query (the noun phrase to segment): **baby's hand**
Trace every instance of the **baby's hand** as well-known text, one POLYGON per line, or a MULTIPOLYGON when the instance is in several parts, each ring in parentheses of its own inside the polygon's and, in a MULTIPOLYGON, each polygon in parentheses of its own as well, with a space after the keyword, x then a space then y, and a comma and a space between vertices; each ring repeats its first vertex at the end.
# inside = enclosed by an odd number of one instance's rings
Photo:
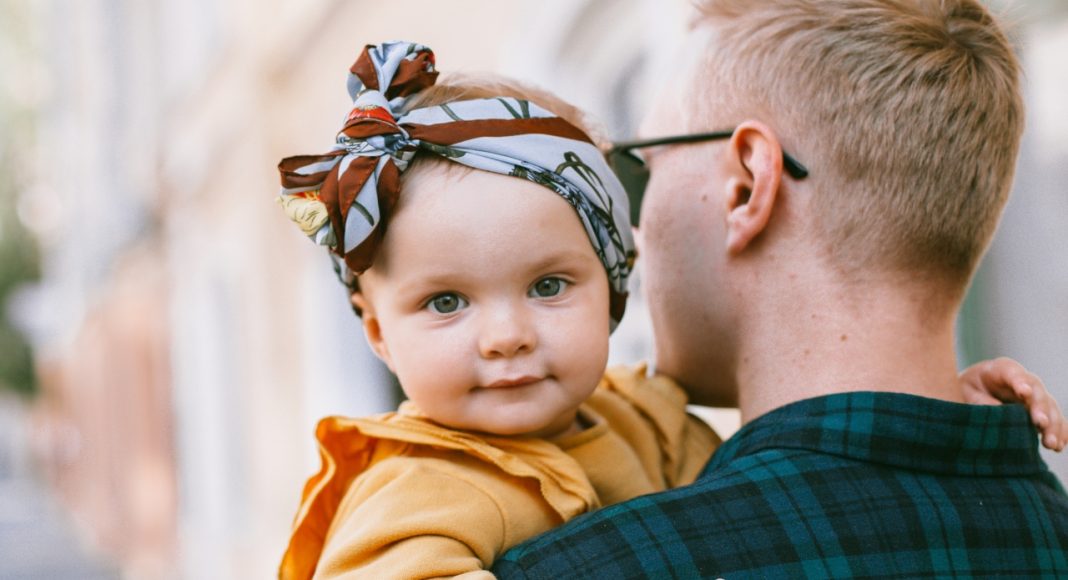
POLYGON ((1029 372, 1019 363, 1006 357, 980 362, 962 371, 958 378, 962 386, 965 401, 972 404, 994 405, 1004 403, 1021 403, 1027 406, 1032 422, 1040 429, 1042 445, 1051 450, 1062 451, 1068 441, 1068 425, 1057 403, 1037 376, 1029 372))

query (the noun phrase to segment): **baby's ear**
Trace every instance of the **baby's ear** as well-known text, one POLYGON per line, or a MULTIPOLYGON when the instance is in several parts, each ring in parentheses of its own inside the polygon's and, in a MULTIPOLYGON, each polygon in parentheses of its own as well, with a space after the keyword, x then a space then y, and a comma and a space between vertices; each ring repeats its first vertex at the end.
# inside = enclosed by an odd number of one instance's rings
POLYGON ((382 334, 378 318, 372 304, 362 292, 353 292, 350 297, 351 303, 361 314, 361 319, 366 338, 373 351, 391 371, 395 373, 389 351, 382 334))

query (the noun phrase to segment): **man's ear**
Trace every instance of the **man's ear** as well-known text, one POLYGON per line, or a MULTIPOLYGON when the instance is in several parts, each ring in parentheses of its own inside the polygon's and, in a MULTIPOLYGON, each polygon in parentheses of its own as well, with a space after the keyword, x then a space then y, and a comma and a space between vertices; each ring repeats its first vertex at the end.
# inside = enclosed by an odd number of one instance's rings
POLYGON ((738 125, 729 143, 730 151, 731 176, 727 185, 727 250, 732 254, 739 253, 748 247, 766 228, 775 209, 783 171, 783 152, 777 137, 771 129, 760 122, 749 120, 738 125))
POLYGON ((355 292, 350 295, 351 304, 361 312, 361 320, 367 341, 378 358, 389 368, 391 372, 395 372, 391 357, 387 346, 382 334, 380 324, 373 306, 361 292, 355 292))

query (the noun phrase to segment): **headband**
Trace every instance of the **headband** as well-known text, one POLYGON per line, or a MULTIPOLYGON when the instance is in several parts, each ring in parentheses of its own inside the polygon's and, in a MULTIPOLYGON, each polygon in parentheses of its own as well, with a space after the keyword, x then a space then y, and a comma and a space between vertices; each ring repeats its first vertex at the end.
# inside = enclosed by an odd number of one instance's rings
POLYGON ((357 276, 371 266, 390 215, 400 194, 399 178, 417 152, 428 153, 477 169, 526 179, 556 192, 574 208, 608 276, 613 328, 624 313, 628 279, 636 255, 629 225, 628 197, 601 153, 586 134, 572 124, 529 101, 507 97, 458 101, 400 113, 407 97, 434 84, 438 74, 434 69, 434 55, 428 47, 406 42, 391 42, 366 47, 350 70, 347 87, 354 104, 331 150, 325 154, 288 157, 279 162, 282 190, 278 200, 289 217, 316 243, 329 247, 339 276, 353 290, 357 276))

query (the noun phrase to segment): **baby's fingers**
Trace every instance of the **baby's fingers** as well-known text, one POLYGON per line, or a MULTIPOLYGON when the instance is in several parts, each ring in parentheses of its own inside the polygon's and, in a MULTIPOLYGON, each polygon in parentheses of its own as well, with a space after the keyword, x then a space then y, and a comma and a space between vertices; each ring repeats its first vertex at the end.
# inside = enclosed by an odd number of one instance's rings
POLYGON ((1068 440, 1068 425, 1057 401, 1049 393, 1043 382, 1036 376, 1030 373, 1026 373, 1022 379, 1028 386, 1031 393, 1026 402, 1029 408, 1032 421, 1039 429, 1043 446, 1052 450, 1061 451, 1068 440))
POLYGON ((1020 403, 1027 407, 1030 419, 1039 430, 1043 446, 1056 451, 1062 450, 1068 442, 1068 423, 1057 402, 1049 393, 1042 381, 1014 360, 1004 357, 979 363, 963 371, 960 376, 966 402, 977 404, 1020 403))
POLYGON ((1029 380, 1031 376, 1021 364, 1006 357, 978 363, 962 371, 959 377, 966 402, 976 404, 1022 403, 1031 407, 1034 391, 1029 380))
POLYGON ((1061 426, 1058 433, 1058 444, 1055 450, 1058 451, 1063 451, 1068 444, 1068 420, 1065 420, 1062 412, 1060 424, 1061 426))
POLYGON ((1036 376, 1026 370, 1021 364, 1014 360, 1006 357, 1001 357, 983 365, 982 381, 990 387, 992 394, 1005 402, 1020 402, 1032 407, 1036 406, 1039 400, 1046 401, 1048 397, 1044 387, 1036 376))
POLYGON ((1040 427, 1043 445, 1051 450, 1062 451, 1068 441, 1068 422, 1054 397, 1049 394, 1045 387, 1038 378, 1034 376, 1035 392, 1041 392, 1044 396, 1044 401, 1048 422, 1044 427, 1040 427))

